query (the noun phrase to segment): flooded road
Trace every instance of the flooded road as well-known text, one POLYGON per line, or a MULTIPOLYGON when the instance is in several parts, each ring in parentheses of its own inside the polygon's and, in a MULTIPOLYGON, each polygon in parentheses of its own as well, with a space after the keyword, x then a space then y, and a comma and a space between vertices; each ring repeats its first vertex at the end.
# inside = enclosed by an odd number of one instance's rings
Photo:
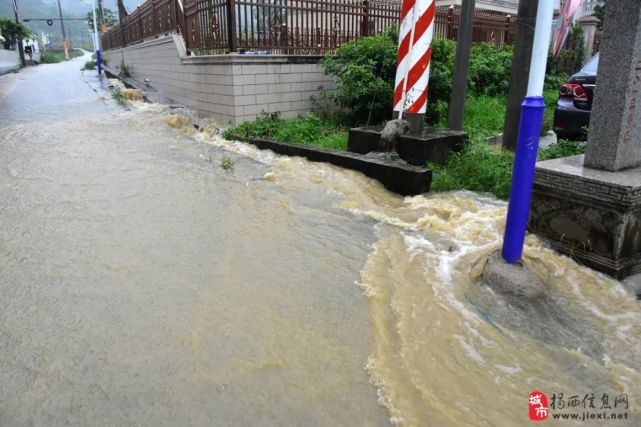
MULTIPOLYGON (((505 214, 505 204, 473 192, 403 198, 355 172, 258 151, 244 144, 222 141, 213 127, 197 133, 185 111, 180 115, 164 106, 134 103, 127 110, 115 104, 93 73, 80 74, 81 59, 64 64, 35 67, 0 79, 0 282, 0 426, 114 425, 367 426, 518 426, 527 424, 528 397, 533 390, 570 395, 591 393, 629 396, 628 419, 603 425, 639 425, 641 386, 641 308, 619 283, 554 254, 530 237, 525 258, 547 285, 546 299, 524 304, 480 286, 478 276, 488 255, 498 247, 505 214)), ((566 421, 557 425, 585 425, 566 421)))

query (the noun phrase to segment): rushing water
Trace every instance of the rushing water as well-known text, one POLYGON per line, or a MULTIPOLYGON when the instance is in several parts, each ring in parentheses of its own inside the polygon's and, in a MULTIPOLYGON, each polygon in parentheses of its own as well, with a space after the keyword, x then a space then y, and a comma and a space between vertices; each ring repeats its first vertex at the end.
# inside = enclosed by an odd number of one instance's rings
POLYGON ((94 106, 81 114, 42 120, 37 127, 23 123, 4 126, 0 143, 0 425, 300 425, 517 426, 526 425, 530 391, 629 395, 629 420, 601 425, 640 425, 638 398, 641 394, 641 308, 617 282, 555 254, 530 236, 524 259, 546 284, 546 298, 526 302, 501 295, 480 284, 479 277, 488 255, 498 247, 505 214, 504 202, 469 192, 402 198, 355 172, 263 152, 246 145, 222 140, 213 125, 196 132, 188 115, 175 115, 166 107, 137 103, 128 111, 112 106, 96 108, 97 94, 77 100, 94 106), (235 163, 230 170, 219 166, 225 157, 235 163))

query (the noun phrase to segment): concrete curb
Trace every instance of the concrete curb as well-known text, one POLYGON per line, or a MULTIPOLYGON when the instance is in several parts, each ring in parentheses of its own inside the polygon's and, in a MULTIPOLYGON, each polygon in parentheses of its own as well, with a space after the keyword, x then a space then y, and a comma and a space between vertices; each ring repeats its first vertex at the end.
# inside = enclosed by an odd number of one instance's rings
MULTIPOLYGON (((390 191, 406 196, 422 194, 429 191, 432 179, 432 171, 422 167, 410 165, 401 160, 392 160, 340 150, 319 148, 291 142, 279 142, 267 139, 253 138, 242 138, 241 141, 265 150, 270 150, 277 154, 291 156, 305 157, 308 161, 329 163, 344 168, 361 172, 371 178, 378 180, 390 191)), ((126 86, 146 91, 145 100, 149 102, 160 103, 168 105, 174 104, 173 100, 159 94, 152 88, 142 84, 132 78, 120 77, 110 66, 104 66, 104 71, 123 82, 126 86)))
POLYGON ((255 138, 243 138, 243 142, 249 143, 261 149, 267 149, 282 155, 303 157, 310 161, 328 163, 348 169, 358 171, 382 183, 388 190, 402 195, 411 196, 425 193, 429 190, 432 178, 432 171, 426 168, 410 165, 400 160, 389 160, 340 150, 319 148, 291 142, 279 142, 271 140, 255 138))

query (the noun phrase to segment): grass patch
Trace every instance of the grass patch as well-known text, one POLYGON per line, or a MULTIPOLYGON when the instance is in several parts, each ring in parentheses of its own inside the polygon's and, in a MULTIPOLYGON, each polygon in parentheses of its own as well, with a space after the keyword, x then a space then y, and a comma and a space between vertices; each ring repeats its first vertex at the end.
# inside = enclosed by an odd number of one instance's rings
POLYGON ((502 132, 505 118, 507 102, 505 98, 485 96, 471 96, 466 99, 464 118, 464 131, 475 138, 486 138, 502 132))
POLYGON ((271 115, 259 118, 252 122, 247 122, 224 131, 224 138, 228 140, 235 140, 247 138, 264 138, 282 142, 293 142, 325 148, 329 148, 343 150, 347 150, 347 131, 339 126, 312 113, 289 119, 282 119, 277 115, 271 115))
POLYGON ((95 60, 91 60, 86 62, 81 70, 95 70, 96 68, 96 64, 95 60))
MULTIPOLYGON (((481 192, 489 192, 504 200, 508 199, 509 195, 514 159, 514 154, 510 152, 477 139, 476 141, 471 143, 462 151, 453 155, 446 165, 427 164, 434 174, 431 188, 434 192, 466 189, 481 192)), ((540 150, 538 154, 538 160, 546 160, 575 155, 584 154, 584 143, 575 141, 561 140, 557 143, 540 150)))
POLYGON ((555 144, 551 145, 538 151, 538 159, 539 161, 584 154, 585 150, 585 142, 580 141, 560 140, 555 144))
MULTIPOLYGON (((59 63, 65 60, 64 50, 54 49, 56 50, 49 50, 45 52, 41 52, 41 56, 40 63, 59 63)), ((68 52, 71 59, 85 55, 83 51, 74 49, 70 49, 68 52)))
POLYGON ((542 126, 541 135, 544 135, 553 129, 554 113, 559 95, 559 91, 556 89, 546 89, 543 94, 545 102, 545 106, 544 115, 542 126))
POLYGON ((41 58, 40 62, 44 64, 53 63, 59 63, 65 60, 64 53, 54 52, 42 52, 41 54, 41 58))
POLYGON ((433 164, 427 164, 434 172, 431 189, 436 192, 465 189, 482 192, 490 192, 502 199, 507 199, 509 196, 511 175, 514 158, 511 152, 502 150, 499 146, 492 146, 484 142, 477 141, 471 143, 460 152, 453 155, 445 166, 441 166, 433 164))
POLYGON ((122 91, 119 87, 113 87, 111 91, 112 98, 120 105, 124 107, 128 106, 128 102, 124 95, 122 91))
MULTIPOLYGON (((503 97, 483 96, 469 96, 466 98, 463 130, 472 137, 477 138, 485 138, 499 134, 503 132, 504 123, 507 105, 507 98, 503 97)), ((554 113, 558 96, 558 90, 548 89, 543 94, 546 106, 544 113, 544 117, 541 131, 541 135, 545 135, 552 129, 554 113)), ((447 104, 442 104, 431 107, 444 110, 438 114, 439 120, 436 127, 443 128, 447 128, 447 104)))

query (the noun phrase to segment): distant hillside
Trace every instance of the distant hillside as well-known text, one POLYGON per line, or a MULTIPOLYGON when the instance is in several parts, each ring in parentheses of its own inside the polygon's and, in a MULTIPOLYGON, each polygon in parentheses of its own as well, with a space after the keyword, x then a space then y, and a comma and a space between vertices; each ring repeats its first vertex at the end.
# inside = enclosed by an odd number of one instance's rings
MULTIPOLYGON (((54 44, 61 44, 62 37, 60 24, 58 20, 59 14, 56 0, 17 0, 20 15, 22 19, 55 19, 53 26, 48 26, 45 21, 31 21, 24 24, 37 34, 47 34, 52 37, 54 44)), ((70 20, 65 21, 65 29, 70 36, 71 44, 77 46, 90 44, 90 37, 85 21, 71 20, 72 18, 84 18, 93 6, 91 0, 60 0, 63 11, 63 17, 70 20)), ((14 14, 12 0, 0 0, 0 15, 14 19, 14 14)), ((117 0, 103 0, 103 7, 108 8, 117 13, 117 0)), ((143 1, 125 0, 125 5, 128 11, 132 11, 143 1)))

